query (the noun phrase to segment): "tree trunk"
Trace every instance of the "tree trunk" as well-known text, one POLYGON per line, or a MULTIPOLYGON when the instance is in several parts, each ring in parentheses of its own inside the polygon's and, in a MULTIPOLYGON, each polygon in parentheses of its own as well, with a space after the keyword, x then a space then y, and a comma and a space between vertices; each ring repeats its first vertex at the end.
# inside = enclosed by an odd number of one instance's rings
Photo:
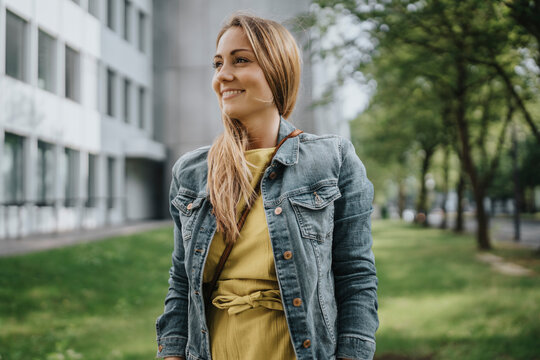
POLYGON ((400 180, 398 186, 398 207, 399 215, 400 219, 403 219, 403 213, 405 209, 405 190, 404 183, 403 185, 404 180, 400 180))
POLYGON ((454 231, 459 233, 463 232, 464 228, 463 223, 463 199, 465 184, 465 180, 463 170, 461 170, 458 185, 456 190, 457 194, 457 200, 456 219, 454 227, 454 231))
POLYGON ((478 248, 481 250, 491 250, 488 221, 489 219, 488 215, 484 206, 484 189, 475 189, 474 193, 476 204, 477 233, 478 248))
POLYGON ((425 153, 424 160, 423 158, 420 179, 420 190, 419 199, 417 205, 417 213, 416 222, 426 227, 429 227, 427 215, 427 191, 425 181, 426 177, 429 167, 431 158, 433 154, 433 150, 429 149, 428 150, 424 149, 425 153))
POLYGON ((516 136, 516 127, 513 123, 512 130, 512 154, 513 170, 514 192, 514 212, 513 216, 514 224, 514 240, 519 241, 521 236, 520 233, 520 213, 521 209, 520 200, 520 186, 519 181, 518 158, 518 146, 516 136))
POLYGON ((483 202, 484 194, 484 184, 479 179, 478 171, 473 161, 472 151, 470 143, 469 125, 466 118, 467 96, 467 68, 463 59, 458 57, 456 63, 457 77, 456 98, 457 102, 456 113, 456 121, 458 129, 458 135, 461 146, 461 155, 462 166, 468 175, 477 205, 476 218, 477 216, 477 244, 480 249, 490 249, 490 241, 487 226, 487 219, 483 202))
POLYGON ((449 177, 449 146, 445 146, 444 150, 443 173, 443 196, 441 210, 442 208, 442 219, 439 227, 442 229, 447 229, 447 217, 446 204, 448 197, 448 191, 449 185, 448 187, 449 177))

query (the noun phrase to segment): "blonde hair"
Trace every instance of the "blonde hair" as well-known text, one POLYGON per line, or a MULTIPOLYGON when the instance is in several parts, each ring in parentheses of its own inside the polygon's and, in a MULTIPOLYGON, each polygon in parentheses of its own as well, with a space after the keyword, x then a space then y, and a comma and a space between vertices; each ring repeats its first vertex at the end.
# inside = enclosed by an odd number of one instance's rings
MULTIPOLYGON (((256 193, 252 188, 250 183, 252 178, 244 153, 248 145, 248 136, 247 131, 240 121, 222 113, 222 118, 224 125, 224 132, 217 137, 211 146, 208 156, 208 189, 213 209, 217 222, 217 230, 224 234, 224 239, 228 242, 234 242, 239 235, 236 219, 236 208, 242 198, 250 208, 256 199, 256 193)), ((295 105, 300 83, 301 61, 299 49, 292 35, 285 27, 274 21, 242 13, 235 13, 224 25, 217 36, 216 47, 225 31, 233 27, 239 27, 244 31, 253 49, 256 59, 264 74, 273 95, 273 101, 280 115, 285 119, 289 117, 295 105)))

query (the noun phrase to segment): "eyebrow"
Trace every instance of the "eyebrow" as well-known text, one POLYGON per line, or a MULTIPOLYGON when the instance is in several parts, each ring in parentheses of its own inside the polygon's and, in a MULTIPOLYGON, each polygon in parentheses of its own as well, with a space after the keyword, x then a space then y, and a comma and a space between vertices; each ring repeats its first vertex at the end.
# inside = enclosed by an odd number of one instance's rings
MULTIPOLYGON (((231 51, 230 54, 230 55, 234 55, 236 52, 243 51, 247 51, 251 52, 251 50, 249 49, 239 48, 241 49, 236 49, 231 51)), ((217 54, 213 57, 216 58, 221 58, 223 57, 219 54, 217 54)))

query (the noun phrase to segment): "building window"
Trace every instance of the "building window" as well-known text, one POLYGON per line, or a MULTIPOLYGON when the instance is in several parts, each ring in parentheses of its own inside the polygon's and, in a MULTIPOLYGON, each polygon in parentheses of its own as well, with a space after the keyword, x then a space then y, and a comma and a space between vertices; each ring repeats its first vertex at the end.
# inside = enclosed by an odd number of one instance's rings
POLYGON ((88 0, 88 12, 92 15, 97 18, 99 18, 99 0, 88 0))
POLYGON ((96 59, 96 63, 95 84, 96 82, 95 90, 96 90, 95 94, 96 98, 96 108, 101 114, 104 110, 104 106, 103 105, 104 101, 103 96, 104 91, 103 86, 104 88, 104 83, 102 74, 103 64, 99 59, 96 59))
POLYGON ((141 52, 144 52, 146 44, 145 43, 145 38, 146 34, 145 30, 146 26, 146 16, 142 11, 138 11, 138 47, 141 52))
POLYGON ((37 194, 36 205, 40 205, 40 206, 52 204, 53 200, 54 188, 54 149, 53 145, 42 141, 38 141, 37 177, 37 194))
POLYGON ((88 154, 88 167, 87 190, 87 194, 86 207, 95 207, 97 203, 97 171, 98 157, 93 154, 88 154))
POLYGON ((145 107, 146 95, 145 88, 143 87, 139 87, 138 94, 138 124, 141 129, 145 128, 144 127, 146 105, 145 107))
POLYGON ((67 207, 76 206, 77 196, 76 191, 77 187, 78 173, 77 151, 72 149, 66 148, 64 152, 63 166, 64 168, 63 176, 64 180, 64 205, 67 207))
POLYGON ((115 114, 115 86, 116 76, 115 72, 110 69, 107 69, 107 90, 106 94, 107 98, 107 115, 112 116, 116 115, 115 114))
POLYGON ((22 204, 23 200, 23 186, 24 180, 23 175, 23 167, 24 155, 23 150, 24 138, 10 133, 5 133, 3 152, 1 167, 4 185, 3 194, 4 204, 10 205, 22 204))
POLYGON ((130 114, 130 109, 131 103, 130 99, 131 87, 131 83, 129 79, 124 79, 124 91, 123 102, 124 100, 123 106, 124 104, 123 109, 124 121, 129 124, 131 115, 130 114))
POLYGON ((66 45, 65 50, 65 97, 71 99, 75 101, 80 101, 80 55, 77 51, 66 45))
POLYGON ((131 12, 132 5, 131 7, 131 2, 127 0, 125 0, 124 3, 124 15, 123 32, 123 36, 126 41, 130 41, 130 31, 131 24, 130 20, 131 12))
POLYGON ((117 0, 106 0, 107 2, 107 27, 108 27, 112 30, 114 30, 115 26, 115 12, 114 5, 116 1, 117 0))
POLYGON ((18 16, 6 10, 6 74, 14 78, 24 81, 28 81, 27 70, 27 54, 26 50, 27 46, 27 38, 26 34, 27 28, 27 22, 18 16))
POLYGON ((114 187, 115 173, 115 159, 112 157, 108 157, 107 160, 107 208, 111 209, 112 208, 114 207, 114 203, 115 191, 114 187))
POLYGON ((38 86, 43 89, 51 92, 55 92, 56 63, 56 52, 55 39, 51 36, 39 29, 38 38, 38 86))

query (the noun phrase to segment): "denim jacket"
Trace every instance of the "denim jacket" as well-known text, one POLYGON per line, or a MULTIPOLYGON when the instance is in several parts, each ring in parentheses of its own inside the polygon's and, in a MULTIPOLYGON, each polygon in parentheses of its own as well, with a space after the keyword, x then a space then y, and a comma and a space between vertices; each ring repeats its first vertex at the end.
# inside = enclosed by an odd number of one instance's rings
MULTIPOLYGON (((349 140, 335 135, 319 136, 303 132, 298 136, 287 140, 279 149, 263 175, 261 190, 282 301, 292 343, 298 360, 347 358, 354 359, 372 359, 375 351, 375 333, 378 327, 377 279, 372 244, 370 215, 372 211, 373 186, 366 176, 366 171, 349 140)), ((156 325, 158 348, 157 357, 184 356, 189 360, 210 360, 211 356, 202 289, 204 267, 210 244, 216 230, 216 223, 207 189, 207 157, 209 145, 182 155, 173 166, 169 200, 171 214, 174 221, 174 246, 168 293, 165 299, 164 313, 157 318, 156 325)), ((295 129, 292 124, 281 118, 278 138, 278 142, 295 129)))

